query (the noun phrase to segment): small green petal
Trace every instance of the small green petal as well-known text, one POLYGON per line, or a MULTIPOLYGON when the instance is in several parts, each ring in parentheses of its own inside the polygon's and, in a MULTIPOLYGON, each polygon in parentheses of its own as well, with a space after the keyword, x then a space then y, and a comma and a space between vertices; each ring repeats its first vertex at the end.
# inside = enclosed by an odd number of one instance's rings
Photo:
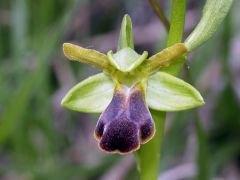
POLYGON ((106 108, 110 102, 113 96, 114 86, 114 84, 111 78, 105 74, 101 73, 90 77, 83 81, 78 84, 71 89, 69 91, 62 100, 61 105, 69 109, 82 112, 87 112, 96 113, 103 112, 106 108))
POLYGON ((119 37, 118 46, 118 50, 120 50, 124 48, 129 48, 134 49, 133 37, 132 28, 132 24, 131 19, 129 15, 125 15, 122 21, 120 33, 119 37))
POLYGON ((83 48, 79 46, 69 43, 64 43, 63 46, 63 50, 64 54, 68 59, 81 62, 82 63, 89 64, 101 69, 110 71, 111 68, 109 64, 108 59, 106 55, 97 51, 96 50, 83 48))
POLYGON ((184 55, 187 51, 187 49, 183 43, 177 43, 165 49, 164 49, 160 52, 152 56, 145 61, 143 63, 140 67, 142 71, 146 72, 150 74, 158 70, 159 68, 169 66, 169 65, 180 57, 184 55))
POLYGON ((203 105, 204 101, 201 95, 200 94, 194 87, 180 79, 173 76, 169 74, 163 72, 159 72, 149 77, 148 83, 146 99, 148 106, 153 109, 163 111, 177 111, 184 110, 192 108, 203 105))
POLYGON ((114 54, 113 53, 112 51, 109 51, 107 55, 110 63, 116 68, 121 71, 124 72, 129 72, 131 71, 137 67, 147 58, 148 54, 145 50, 142 55, 137 54, 133 49, 129 48, 124 48, 114 54))

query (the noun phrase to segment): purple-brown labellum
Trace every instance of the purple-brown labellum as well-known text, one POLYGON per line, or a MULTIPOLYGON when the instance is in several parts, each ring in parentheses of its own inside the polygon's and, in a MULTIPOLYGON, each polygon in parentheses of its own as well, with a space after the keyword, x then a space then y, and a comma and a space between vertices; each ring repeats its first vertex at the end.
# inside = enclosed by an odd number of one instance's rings
POLYGON ((111 102, 106 109, 101 115, 98 121, 94 134, 97 140, 99 140, 99 147, 103 150, 112 153, 117 153, 124 154, 132 152, 137 150, 141 146, 139 145, 145 143, 152 138, 155 132, 154 122, 150 113, 148 109, 145 104, 143 90, 141 86, 137 85, 131 88, 126 87, 122 85, 118 85, 115 91, 113 98, 111 102))

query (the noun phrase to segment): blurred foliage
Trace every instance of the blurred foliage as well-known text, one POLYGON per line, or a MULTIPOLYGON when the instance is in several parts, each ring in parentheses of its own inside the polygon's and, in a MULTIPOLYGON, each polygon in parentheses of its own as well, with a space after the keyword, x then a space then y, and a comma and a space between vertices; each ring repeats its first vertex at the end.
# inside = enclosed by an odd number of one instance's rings
MULTIPOLYGON (((133 27, 136 32, 135 38, 137 50, 147 49, 150 53, 159 51, 158 47, 165 43, 164 29, 154 13, 148 1, 126 1, 94 0, 88 1, 78 0, 1 0, 0 5, 0 179, 89 179, 98 179, 108 172, 121 161, 121 156, 113 155, 106 155, 97 149, 97 145, 92 135, 97 116, 66 111, 60 107, 60 100, 68 89, 75 83, 96 72, 90 67, 67 61, 62 55, 62 42, 76 42, 85 47, 94 47, 99 50, 116 49, 117 35, 122 15, 127 12, 132 17, 133 27), (159 25, 159 29, 147 28, 153 25, 159 25), (152 37, 142 34, 148 32, 152 37)), ((240 2, 236 1, 231 12, 215 36, 189 56, 188 66, 182 74, 183 78, 188 81, 190 75, 191 82, 198 87, 204 96, 206 105, 195 111, 189 111, 171 114, 168 118, 163 148, 161 168, 162 172, 188 162, 196 162, 199 172, 206 173, 205 177, 221 177, 228 180, 232 177, 240 178, 240 114, 240 64, 239 60, 240 32, 239 14, 240 2)), ((189 0, 187 10, 186 33, 187 35, 198 22, 200 12, 204 2, 189 0)), ((136 167, 132 167, 126 172, 128 179, 137 179, 136 167)), ((159 1, 163 6, 165 13, 169 15, 170 2, 159 1)))

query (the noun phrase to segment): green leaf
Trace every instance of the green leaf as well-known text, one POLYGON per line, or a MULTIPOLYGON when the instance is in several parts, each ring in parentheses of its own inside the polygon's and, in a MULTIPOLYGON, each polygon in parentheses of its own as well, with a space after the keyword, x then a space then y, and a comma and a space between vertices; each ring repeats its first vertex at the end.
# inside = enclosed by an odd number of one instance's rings
POLYGON ((64 43, 63 46, 63 50, 64 54, 68 59, 81 62, 82 63, 89 64, 101 69, 106 70, 111 70, 111 68, 109 64, 108 59, 106 55, 101 53, 97 51, 96 50, 83 48, 79 46, 69 43, 64 43))
POLYGON ((220 24, 224 19, 228 12, 232 4, 233 0, 207 0, 207 1, 203 10, 203 14, 201 19, 200 21, 194 30, 189 36, 186 40, 185 43, 189 51, 199 46, 203 43, 210 38, 217 29, 220 24))
POLYGON ((148 54, 145 50, 142 55, 137 54, 133 49, 129 48, 126 48, 122 49, 116 53, 114 55, 112 51, 109 51, 107 55, 110 63, 119 70, 123 72, 129 72, 136 68, 137 67, 147 58, 148 54))
POLYGON ((147 89, 147 94, 146 98, 148 106, 153 109, 163 111, 175 111, 184 110, 196 107, 204 104, 203 98, 197 90, 189 84, 180 79, 173 76, 169 74, 163 72, 159 72, 149 77, 147 89))
POLYGON ((124 48, 129 48, 134 49, 133 37, 132 30, 132 24, 131 19, 129 15, 125 15, 122 21, 120 33, 119 37, 118 46, 118 50, 120 50, 124 48))
POLYGON ((103 112, 106 108, 110 102, 113 96, 114 88, 114 84, 111 78, 107 75, 103 73, 101 73, 90 77, 83 81, 78 84, 71 89, 69 91, 62 100, 61 105, 69 109, 82 112, 87 112, 96 113, 103 112))

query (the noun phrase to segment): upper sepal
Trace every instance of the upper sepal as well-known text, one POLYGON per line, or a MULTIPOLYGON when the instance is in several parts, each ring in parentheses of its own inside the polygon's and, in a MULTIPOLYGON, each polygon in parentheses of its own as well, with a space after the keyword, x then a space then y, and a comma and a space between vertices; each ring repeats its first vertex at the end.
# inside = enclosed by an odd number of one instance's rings
POLYGON ((132 30, 132 24, 130 16, 126 14, 123 18, 121 26, 120 34, 119 35, 118 46, 118 50, 124 49, 125 48, 129 48, 134 49, 133 35, 132 30))
POLYGON ((117 51, 114 55, 112 51, 109 51, 107 55, 110 63, 116 68, 121 71, 124 72, 129 72, 133 70, 137 67, 147 58, 148 54, 145 50, 142 55, 140 55, 133 50, 134 49, 129 48, 125 48, 118 51, 117 51))
POLYGON ((87 112, 96 113, 103 112, 106 108, 110 102, 112 98, 114 89, 114 84, 111 78, 103 73, 101 73, 90 77, 83 81, 78 84, 71 89, 69 91, 62 100, 61 105, 69 109, 82 112, 87 112))
POLYGON ((203 105, 204 101, 201 95, 200 94, 194 87, 180 79, 173 76, 169 74, 163 72, 159 72, 149 77, 148 82, 146 100, 149 107, 156 110, 165 111, 177 111, 184 110, 192 108, 203 105))

